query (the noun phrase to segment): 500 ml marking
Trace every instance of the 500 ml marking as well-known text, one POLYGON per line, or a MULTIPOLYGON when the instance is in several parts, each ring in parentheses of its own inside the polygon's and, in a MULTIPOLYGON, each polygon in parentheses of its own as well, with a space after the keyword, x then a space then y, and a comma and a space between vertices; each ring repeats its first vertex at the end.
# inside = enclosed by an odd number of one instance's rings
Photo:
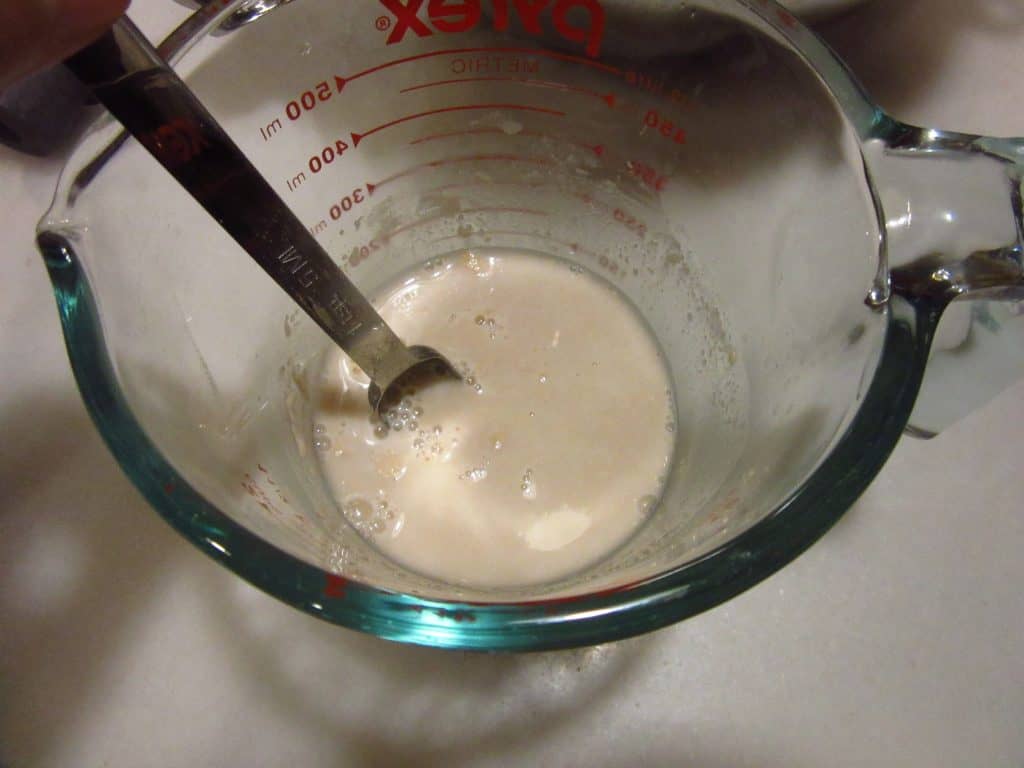
MULTIPOLYGON (((310 90, 306 90, 297 97, 286 104, 284 111, 287 118, 293 122, 299 119, 304 113, 309 112, 316 108, 319 104, 330 100, 334 94, 331 85, 323 80, 310 90)), ((267 143, 282 130, 283 124, 281 118, 276 118, 260 129, 261 138, 267 143)))
POLYGON ((275 118, 272 122, 268 123, 265 127, 261 127, 260 130, 261 136, 265 142, 269 141, 283 127, 280 118, 275 118))
POLYGON ((298 120, 304 112, 309 112, 315 109, 319 103, 327 102, 333 97, 333 91, 329 83, 324 80, 314 86, 315 92, 311 90, 304 91, 298 98, 288 102, 285 108, 285 114, 292 121, 298 120))

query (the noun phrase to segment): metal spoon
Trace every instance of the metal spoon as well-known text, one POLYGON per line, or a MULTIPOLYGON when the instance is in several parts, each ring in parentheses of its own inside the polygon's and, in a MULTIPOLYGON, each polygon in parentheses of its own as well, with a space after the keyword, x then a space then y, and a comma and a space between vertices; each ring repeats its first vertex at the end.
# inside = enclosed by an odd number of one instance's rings
POLYGON ((170 68, 131 21, 123 15, 105 35, 64 62, 118 120, 330 337, 370 376, 369 405, 377 413, 394 393, 395 385, 411 373, 459 376, 446 358, 431 347, 405 345, 301 223, 183 81, 170 68))

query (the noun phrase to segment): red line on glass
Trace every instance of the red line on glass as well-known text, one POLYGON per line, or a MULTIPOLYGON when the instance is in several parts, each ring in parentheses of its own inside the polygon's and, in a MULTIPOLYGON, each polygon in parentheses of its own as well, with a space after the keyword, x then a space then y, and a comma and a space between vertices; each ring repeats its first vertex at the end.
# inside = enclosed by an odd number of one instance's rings
POLYGON ((558 60, 575 62, 597 69, 618 75, 623 72, 620 68, 587 58, 543 49, 508 47, 477 47, 475 48, 445 49, 423 53, 386 62, 366 69, 346 77, 335 76, 335 81, 337 92, 341 92, 347 83, 391 67, 436 56, 465 54, 472 53, 510 53, 533 56, 541 56, 558 60))
POLYGON ((616 104, 616 96, 613 92, 601 93, 592 89, 571 85, 555 81, 549 81, 530 78, 504 76, 476 76, 478 77, 457 78, 435 81, 401 89, 399 93, 406 93, 439 86, 476 82, 509 82, 518 83, 532 87, 546 88, 563 92, 575 92, 595 97, 605 102, 610 108, 614 108, 616 104))
MULTIPOLYGON (((460 210, 458 214, 493 213, 515 213, 545 217, 549 216, 548 212, 527 208, 505 207, 478 207, 480 208, 464 209, 460 210)), ((398 228, 380 237, 381 241, 386 242, 405 232, 417 227, 445 218, 449 214, 438 214, 440 215, 424 218, 398 228)))
POLYGON ((440 114, 464 111, 481 110, 496 110, 500 109, 526 111, 541 113, 564 118, 565 113, 561 111, 547 108, 520 104, 497 104, 464 105, 440 108, 398 118, 370 129, 361 133, 351 133, 353 146, 358 146, 363 139, 378 132, 402 123, 421 118, 440 114))
POLYGON ((550 139, 566 143, 586 149, 601 157, 605 152, 605 146, 598 144, 589 144, 553 134, 527 130, 523 130, 516 133, 512 133, 497 127, 480 128, 430 134, 410 141, 410 146, 431 141, 465 136, 487 134, 503 134, 509 137, 537 137, 550 139))
POLYGON ((378 188, 383 185, 425 169, 436 168, 458 163, 489 161, 497 161, 516 162, 539 165, 549 165, 550 161, 542 158, 509 154, 476 154, 471 155, 451 157, 419 164, 398 172, 375 183, 370 183, 366 185, 371 194, 378 188))

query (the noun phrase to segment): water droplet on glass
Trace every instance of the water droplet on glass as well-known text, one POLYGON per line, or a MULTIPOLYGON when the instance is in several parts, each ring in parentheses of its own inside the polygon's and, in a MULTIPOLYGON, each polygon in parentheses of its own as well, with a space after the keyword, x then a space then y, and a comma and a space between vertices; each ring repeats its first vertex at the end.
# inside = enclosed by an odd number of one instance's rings
POLYGON ((656 507, 658 499, 652 495, 644 495, 637 501, 637 509, 641 515, 646 516, 650 514, 656 507))

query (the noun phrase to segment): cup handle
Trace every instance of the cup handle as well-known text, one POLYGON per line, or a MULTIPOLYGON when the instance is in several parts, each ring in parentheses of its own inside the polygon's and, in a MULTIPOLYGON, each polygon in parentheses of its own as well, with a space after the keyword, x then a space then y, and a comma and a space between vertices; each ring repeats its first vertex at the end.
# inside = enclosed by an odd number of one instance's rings
POLYGON ((895 293, 913 302, 935 326, 929 362, 907 432, 929 438, 997 395, 1024 374, 1024 139, 1001 139, 910 126, 885 117, 865 145, 865 160, 885 221, 880 222, 886 263, 884 297, 895 293))

